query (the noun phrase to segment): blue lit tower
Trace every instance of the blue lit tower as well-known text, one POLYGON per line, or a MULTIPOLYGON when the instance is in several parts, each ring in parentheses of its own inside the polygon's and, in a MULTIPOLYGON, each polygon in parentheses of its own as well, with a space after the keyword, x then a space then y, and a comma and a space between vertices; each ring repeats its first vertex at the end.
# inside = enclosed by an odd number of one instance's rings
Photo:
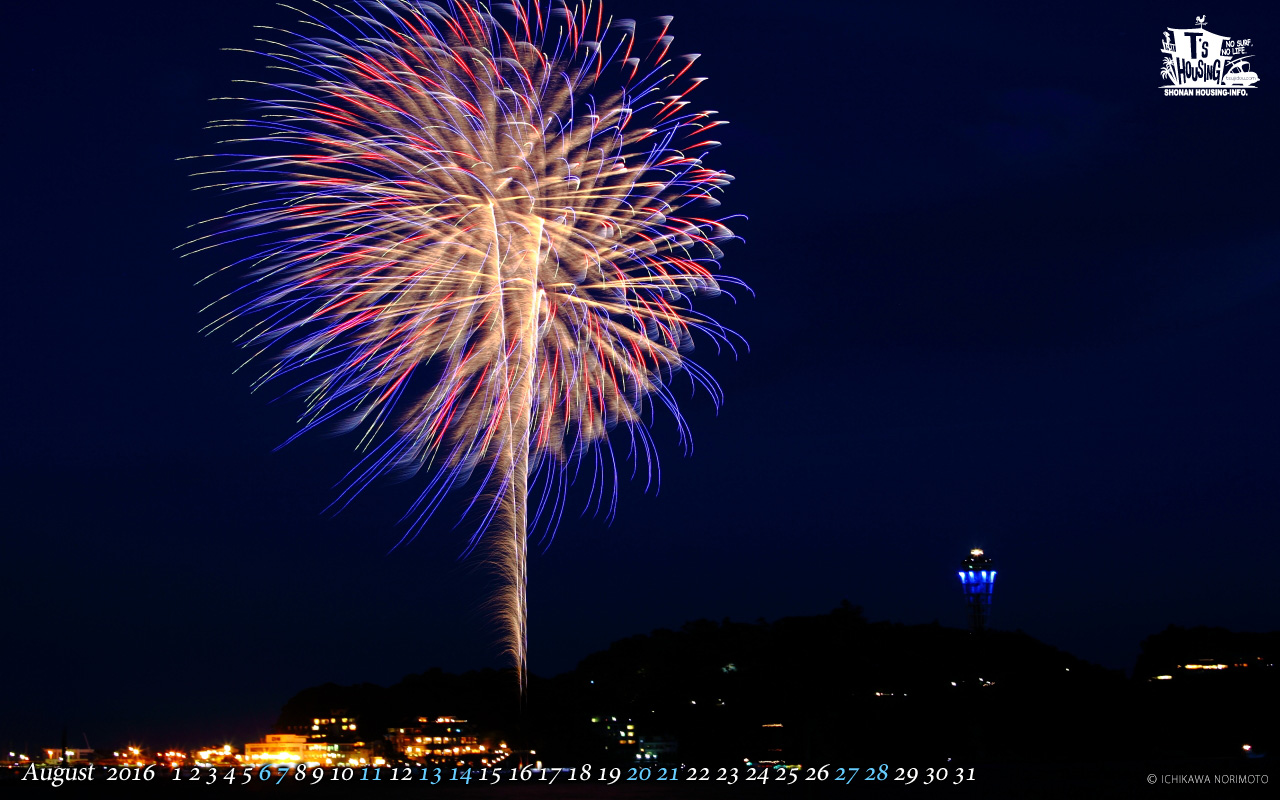
POLYGON ((992 559, 984 555, 983 550, 974 548, 964 561, 959 576, 969 612, 971 631, 978 632, 985 630, 989 617, 992 594, 996 573, 992 559))

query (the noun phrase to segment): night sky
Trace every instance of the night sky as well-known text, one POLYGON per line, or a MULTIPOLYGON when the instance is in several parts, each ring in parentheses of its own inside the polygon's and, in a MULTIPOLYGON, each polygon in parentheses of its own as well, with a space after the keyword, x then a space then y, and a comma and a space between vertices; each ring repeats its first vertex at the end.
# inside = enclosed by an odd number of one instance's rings
MULTIPOLYGON (((730 120, 708 162, 737 176, 720 211, 743 215, 722 265, 756 291, 699 305, 744 335, 752 347, 736 361, 700 340, 698 354, 728 395, 718 415, 704 392, 684 401, 696 451, 683 458, 669 416, 654 428, 664 460, 661 492, 623 484, 616 521, 568 513, 554 541, 531 557, 530 670, 554 676, 615 639, 700 618, 748 621, 827 612, 846 598, 876 620, 965 624, 955 569, 970 547, 983 546, 1001 568, 992 621, 1112 668, 1131 668, 1140 640, 1172 623, 1267 631, 1277 625, 1280 510, 1280 221, 1275 208, 1280 165, 1280 12, 1266 4, 1027 4, 1014 16, 972 4, 631 0, 611 6, 617 16, 676 15, 674 52, 701 52, 699 101, 730 120), (1260 86, 1241 99, 1162 96, 1159 34, 1208 12, 1208 30, 1253 41, 1260 86)), ((475 524, 449 504, 416 541, 391 551, 405 530, 395 524, 420 485, 380 483, 335 518, 320 514, 352 460, 356 437, 309 436, 273 453, 295 429, 297 398, 252 394, 230 335, 199 336, 200 308, 216 296, 194 282, 229 260, 217 253, 179 260, 187 226, 226 208, 175 159, 219 150, 206 121, 246 110, 207 98, 239 93, 232 80, 262 75, 262 59, 221 49, 253 47, 254 25, 291 25, 297 14, 262 0, 209 3, 19 3, 8 10, 5 70, 7 201, 3 611, 7 622, 0 732, 9 749, 54 746, 66 724, 71 746, 211 742, 264 734, 289 695, 315 683, 392 682, 435 665, 453 671, 503 665, 483 604, 492 582, 460 554, 475 524)))

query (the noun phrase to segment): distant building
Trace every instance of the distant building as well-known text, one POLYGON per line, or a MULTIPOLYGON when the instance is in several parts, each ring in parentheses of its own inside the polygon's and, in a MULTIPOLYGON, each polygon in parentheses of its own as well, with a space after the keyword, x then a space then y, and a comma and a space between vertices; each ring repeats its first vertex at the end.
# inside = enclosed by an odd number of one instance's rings
POLYGON ((761 723, 753 760, 754 765, 760 765, 765 766, 787 764, 786 747, 784 724, 780 722, 761 723))
POLYGON ((359 740, 357 717, 351 716, 345 716, 345 709, 331 712, 332 716, 325 718, 313 718, 312 731, 309 736, 313 741, 336 742, 353 742, 359 740))
POLYGON ((196 766, 236 765, 242 761, 240 754, 228 744, 218 747, 197 748, 194 754, 194 761, 196 766))
POLYGON ((658 735, 645 734, 640 731, 633 719, 610 716, 595 716, 590 719, 593 729, 604 750, 608 752, 608 758, 611 763, 628 764, 636 762, 673 762, 678 748, 678 741, 674 738, 658 735))
POLYGON ((308 760, 308 737, 291 734, 271 734, 266 736, 263 742, 246 743, 244 749, 245 760, 250 762, 271 763, 303 762, 308 760))
POLYGON ((408 721, 403 725, 388 729, 386 739, 397 754, 409 761, 424 762, 464 761, 489 764, 506 757, 508 751, 505 742, 494 743, 481 741, 474 728, 467 720, 449 716, 429 717, 421 716, 408 721))
POLYGON ((325 766, 379 766, 385 764, 385 759, 374 754, 373 750, 362 741, 351 743, 309 743, 308 748, 307 762, 325 766))
POLYGON ((46 758, 46 763, 52 764, 59 763, 65 759, 69 763, 89 762, 93 754, 93 750, 88 748, 68 748, 53 748, 45 750, 46 758))
POLYGON ((624 753, 628 756, 636 750, 637 739, 636 726, 630 718, 619 719, 613 716, 598 716, 590 718, 597 736, 603 739, 605 749, 615 753, 620 752, 624 753))
POLYGON ((664 763, 671 763, 675 761, 678 750, 678 740, 668 736, 644 736, 637 739, 638 750, 637 759, 660 761, 664 763))
POLYGON ((266 736, 264 742, 246 743, 244 750, 244 760, 249 763, 268 764, 306 763, 328 766, 365 766, 382 764, 383 760, 374 756, 363 741, 339 743, 313 742, 306 737, 293 734, 272 734, 266 736))

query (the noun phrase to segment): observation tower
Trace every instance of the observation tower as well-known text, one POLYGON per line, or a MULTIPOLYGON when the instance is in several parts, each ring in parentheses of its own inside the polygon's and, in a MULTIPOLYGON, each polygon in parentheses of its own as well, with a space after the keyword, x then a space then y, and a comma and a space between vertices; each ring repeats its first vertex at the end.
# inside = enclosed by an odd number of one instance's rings
POLYGON ((986 629, 990 613, 991 600, 996 573, 992 559, 986 556, 981 548, 971 549, 969 556, 962 563, 962 568, 958 573, 969 612, 970 628, 972 632, 980 632, 986 629))

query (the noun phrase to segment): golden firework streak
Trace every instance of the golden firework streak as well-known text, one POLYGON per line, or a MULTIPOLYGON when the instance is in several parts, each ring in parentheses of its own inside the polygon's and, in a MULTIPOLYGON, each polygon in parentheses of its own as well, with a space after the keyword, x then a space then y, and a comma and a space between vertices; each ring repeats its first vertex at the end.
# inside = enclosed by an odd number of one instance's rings
POLYGON ((533 227, 528 237, 512 237, 508 270, 502 270, 501 245, 495 206, 489 203, 489 222, 494 245, 489 260, 490 290, 500 299, 494 316, 505 355, 499 360, 500 380, 504 395, 499 447, 495 472, 502 510, 492 524, 508 529, 491 538, 494 562, 502 585, 497 609, 504 620, 506 648, 516 668, 521 693, 527 685, 527 511, 529 455, 531 439, 531 410, 540 310, 545 294, 536 280, 542 259, 543 220, 536 217, 511 224, 533 227))

